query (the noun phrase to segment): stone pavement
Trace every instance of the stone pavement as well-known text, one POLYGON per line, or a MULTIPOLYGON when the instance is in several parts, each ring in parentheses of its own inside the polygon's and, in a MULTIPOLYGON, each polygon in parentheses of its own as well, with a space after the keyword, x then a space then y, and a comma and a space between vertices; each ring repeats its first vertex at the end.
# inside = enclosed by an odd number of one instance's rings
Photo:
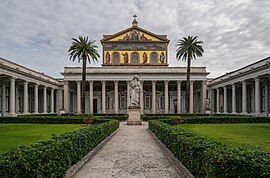
POLYGON ((143 178, 141 177, 150 178, 167 177, 172 178, 181 177, 175 169, 171 162, 169 161, 155 141, 154 139, 147 130, 147 123, 143 123, 143 125, 128 125, 127 126, 125 122, 121 122, 119 131, 88 161, 74 176, 75 178, 88 177, 86 178, 94 177, 98 177, 105 178, 109 177, 126 178, 143 178))

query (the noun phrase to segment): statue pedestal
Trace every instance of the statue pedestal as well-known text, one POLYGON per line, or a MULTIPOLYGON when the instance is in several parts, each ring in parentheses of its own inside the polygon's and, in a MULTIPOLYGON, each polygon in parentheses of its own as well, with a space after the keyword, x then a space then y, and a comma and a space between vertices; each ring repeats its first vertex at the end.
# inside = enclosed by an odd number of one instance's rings
POLYGON ((206 109, 205 112, 205 114, 212 114, 211 109, 206 109))
POLYGON ((140 106, 131 106, 129 107, 128 108, 128 112, 127 112, 129 116, 127 123, 127 125, 141 125, 142 123, 140 119, 140 106))

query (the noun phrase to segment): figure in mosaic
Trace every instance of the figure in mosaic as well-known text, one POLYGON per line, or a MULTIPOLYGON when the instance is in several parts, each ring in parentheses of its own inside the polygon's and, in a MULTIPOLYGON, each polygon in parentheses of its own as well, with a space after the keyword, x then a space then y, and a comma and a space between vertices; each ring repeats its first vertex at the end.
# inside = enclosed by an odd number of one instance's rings
POLYGON ((122 54, 124 58, 124 63, 128 63, 129 58, 128 60, 129 56, 127 52, 123 53, 122 54))
POLYGON ((146 52, 144 52, 142 58, 143 56, 143 63, 146 64, 147 62, 148 57, 147 56, 146 52))

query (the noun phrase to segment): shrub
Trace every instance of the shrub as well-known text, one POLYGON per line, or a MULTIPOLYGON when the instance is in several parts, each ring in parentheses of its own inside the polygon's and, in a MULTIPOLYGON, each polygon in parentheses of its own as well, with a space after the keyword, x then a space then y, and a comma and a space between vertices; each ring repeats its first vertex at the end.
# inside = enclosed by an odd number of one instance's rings
POLYGON ((181 120, 181 123, 186 124, 184 123, 192 124, 196 124, 209 123, 207 124, 214 123, 270 123, 270 118, 268 117, 256 117, 241 115, 211 115, 205 116, 201 115, 195 116, 196 115, 192 116, 172 115, 168 115, 170 116, 164 115, 157 115, 153 114, 155 115, 145 115, 147 116, 142 115, 141 118, 141 119, 146 121, 151 120, 167 120, 167 122, 172 124, 173 123, 178 121, 176 120, 181 120))
POLYGON ((119 122, 115 120, 111 120, 104 123, 92 126, 68 133, 58 136, 53 136, 50 140, 46 141, 40 142, 29 147, 22 146, 18 148, 13 149, 8 152, 4 153, 0 156, 0 177, 63 177, 65 173, 72 165, 76 163, 84 156, 90 151, 94 148, 103 140, 119 127, 119 122))
POLYGON ((107 120, 117 120, 122 121, 127 120, 128 116, 126 115, 119 115, 121 116, 116 115, 112 115, 106 116, 108 115, 101 116, 103 115, 98 116, 94 116, 87 114, 88 115, 60 116, 54 115, 50 116, 44 115, 46 116, 41 116, 33 115, 35 116, 27 115, 19 117, 0 117, 0 123, 20 123, 47 124, 82 124, 86 123, 86 119, 90 117, 93 117, 93 124, 96 124, 105 122, 107 120))
POLYGON ((174 126, 164 123, 160 121, 155 120, 153 121, 149 121, 149 127, 152 132, 161 140, 186 167, 197 177, 270 177, 270 152, 265 152, 259 149, 248 150, 244 149, 239 149, 227 147, 227 146, 215 141, 206 139, 205 137, 197 135, 182 129, 180 127, 174 126))

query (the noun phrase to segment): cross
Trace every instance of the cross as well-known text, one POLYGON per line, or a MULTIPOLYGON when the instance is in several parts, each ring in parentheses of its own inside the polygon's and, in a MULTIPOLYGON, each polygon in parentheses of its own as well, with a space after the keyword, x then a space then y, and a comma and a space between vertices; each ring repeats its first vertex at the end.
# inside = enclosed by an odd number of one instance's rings
POLYGON ((134 20, 136 20, 136 16, 137 17, 135 13, 133 17, 134 17, 134 20))

